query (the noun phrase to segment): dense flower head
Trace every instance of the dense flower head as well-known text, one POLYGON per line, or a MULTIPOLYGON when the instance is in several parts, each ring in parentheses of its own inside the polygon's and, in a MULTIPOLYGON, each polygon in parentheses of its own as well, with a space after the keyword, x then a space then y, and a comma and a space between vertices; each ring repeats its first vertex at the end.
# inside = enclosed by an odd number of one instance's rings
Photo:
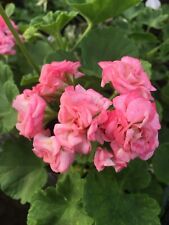
POLYGON ((29 138, 33 138, 33 152, 46 163, 48 163, 53 171, 59 173, 63 173, 67 171, 76 158, 78 154, 82 155, 91 154, 93 142, 96 146, 94 160, 94 164, 99 172, 109 166, 114 167, 115 171, 118 172, 127 166, 130 161, 136 158, 146 160, 150 158, 158 146, 158 131, 160 128, 159 118, 153 98, 150 92, 156 90, 151 84, 138 59, 127 56, 119 60, 112 62, 100 62, 99 65, 103 68, 102 85, 103 87, 107 82, 111 82, 113 87, 120 93, 111 100, 91 88, 87 90, 79 84, 75 85, 70 81, 83 75, 79 70, 80 62, 62 61, 44 65, 40 74, 39 83, 30 90, 26 89, 23 93, 17 96, 13 103, 13 107, 18 111, 18 120, 16 126, 22 136, 29 138))
POLYGON ((147 74, 145 72, 141 64, 140 60, 137 59, 132 57, 126 56, 121 58, 121 60, 111 61, 107 61, 99 62, 99 66, 103 69, 102 75, 102 79, 101 86, 104 87, 106 83, 111 82, 112 86, 116 89, 115 90, 121 94, 124 94, 134 90, 139 89, 143 93, 145 97, 150 97, 150 91, 155 91, 155 89, 151 84, 147 74))
POLYGON ((66 146, 66 147, 70 146, 75 151, 85 154, 89 153, 91 149, 90 141, 87 136, 87 132, 89 128, 92 124, 94 118, 104 110, 108 109, 108 107, 112 104, 111 101, 92 89, 85 90, 82 86, 78 85, 74 87, 69 85, 65 90, 60 99, 60 109, 58 115, 58 119, 60 123, 55 125, 54 132, 60 141, 62 145, 66 146))
POLYGON ((146 160, 150 158, 153 154, 158 145, 158 131, 160 128, 159 118, 156 109, 155 104, 144 98, 134 91, 128 94, 118 96, 114 98, 113 102, 115 109, 109 112, 109 118, 105 125, 105 130, 106 134, 110 141, 115 160, 123 162, 122 168, 127 166, 128 162, 133 159, 137 157, 141 158, 142 160, 146 160))
POLYGON ((105 110, 112 104, 110 100, 102 96, 102 95, 95 91, 91 89, 86 90, 80 85, 74 86, 76 87, 71 86, 67 87, 62 95, 60 99, 60 109, 58 114, 58 118, 60 123, 72 123, 76 125, 78 129, 81 129, 86 128, 91 124, 93 117, 94 117, 103 110, 105 110))
MULTIPOLYGON (((3 18, 2 17, 1 15, 0 17, 0 54, 5 55, 3 54, 12 55, 16 53, 14 52, 16 52, 14 48, 15 46, 15 40, 11 32, 5 22, 3 18)), ((11 20, 11 22, 13 26, 17 31, 18 29, 15 23, 11 20)))

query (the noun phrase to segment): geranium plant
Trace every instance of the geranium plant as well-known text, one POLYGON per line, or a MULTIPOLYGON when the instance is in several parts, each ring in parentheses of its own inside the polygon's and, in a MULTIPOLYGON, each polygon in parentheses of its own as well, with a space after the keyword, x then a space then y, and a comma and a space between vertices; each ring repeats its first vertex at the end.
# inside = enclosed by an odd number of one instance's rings
POLYGON ((151 225, 167 224, 168 195, 166 191, 169 183, 168 122, 167 114, 169 108, 168 85, 168 29, 166 24, 169 20, 169 5, 162 5, 154 8, 137 0, 124 0, 123 4, 116 0, 100 0, 84 1, 71 0, 54 2, 54 1, 23 2, 24 6, 4 3, 0 4, 0 97, 0 121, 1 144, 0 159, 0 189, 8 196, 19 201, 28 208, 27 215, 27 225, 151 225))

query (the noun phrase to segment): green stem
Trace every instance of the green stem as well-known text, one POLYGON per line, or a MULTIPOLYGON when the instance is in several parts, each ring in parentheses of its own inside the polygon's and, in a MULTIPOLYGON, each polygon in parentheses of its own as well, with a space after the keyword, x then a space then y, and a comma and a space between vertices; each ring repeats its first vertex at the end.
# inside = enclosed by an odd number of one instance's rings
POLYGON ((150 57, 154 55, 159 49, 161 45, 158 46, 152 49, 148 52, 147 51, 147 55, 146 53, 147 57, 150 57))
POLYGON ((44 122, 44 126, 45 125, 49 122, 56 118, 57 118, 57 112, 52 109, 48 106, 47 106, 45 110, 44 122))
POLYGON ((11 23, 10 20, 6 14, 4 9, 3 8, 1 4, 0 5, 0 14, 3 18, 9 29, 13 35, 15 39, 16 43, 19 47, 26 59, 30 66, 39 74, 39 68, 34 62, 31 57, 29 53, 23 44, 17 32, 11 23))
POLYGON ((59 48, 63 49, 64 51, 64 43, 62 39, 62 37, 59 31, 55 36, 56 39, 59 46, 59 48))
POLYGON ((109 98, 111 100, 115 97, 117 96, 117 92, 115 90, 113 93, 109 98))
POLYGON ((89 33, 93 26, 92 22, 87 19, 88 26, 87 27, 83 34, 82 34, 75 44, 72 50, 76 49, 78 46, 87 35, 89 33))

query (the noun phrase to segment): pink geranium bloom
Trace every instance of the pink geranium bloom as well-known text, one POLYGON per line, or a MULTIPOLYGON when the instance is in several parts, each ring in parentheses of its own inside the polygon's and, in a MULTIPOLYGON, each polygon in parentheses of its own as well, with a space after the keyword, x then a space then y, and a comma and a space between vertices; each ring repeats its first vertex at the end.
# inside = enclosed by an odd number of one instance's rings
POLYGON ((88 140, 93 141, 97 141, 101 144, 105 143, 104 142, 104 141, 108 141, 107 136, 106 138, 105 132, 104 125, 108 119, 108 115, 107 111, 103 110, 100 114, 93 119, 87 133, 88 140))
POLYGON ((62 91, 62 93, 64 89, 68 84, 69 82, 75 78, 78 78, 84 75, 80 72, 78 70, 81 65, 80 66, 80 62, 74 62, 63 60, 65 61, 57 62, 51 62, 53 63, 43 65, 40 76, 39 80, 40 84, 39 83, 36 89, 40 95, 47 97, 49 99, 56 95, 57 93, 55 92, 59 92, 62 91))
POLYGON ((33 151, 39 158, 43 158, 43 161, 47 163, 48 163, 52 162, 53 158, 59 153, 61 147, 57 140, 55 136, 50 136, 50 132, 42 132, 44 133, 40 133, 34 136, 33 143, 33 147, 34 145, 33 151))
POLYGON ((96 152, 94 158, 94 165, 95 165, 97 170, 100 171, 104 169, 104 167, 113 166, 115 166, 115 164, 113 160, 113 153, 108 151, 107 150, 100 147, 99 146, 96 150, 96 152))
POLYGON ((87 139, 86 130, 82 129, 78 129, 75 125, 71 123, 66 123, 68 124, 55 124, 54 133, 57 138, 58 139, 60 144, 65 147, 71 152, 81 153, 84 154, 88 154, 91 150, 91 145, 89 140, 87 139))
POLYGON ((33 91, 44 98, 46 100, 49 102, 56 99, 57 94, 56 91, 56 87, 54 86, 49 86, 39 83, 37 85, 33 87, 33 91))
POLYGON ((137 95, 134 91, 130 93, 125 95, 117 96, 113 101, 114 106, 115 110, 109 112, 108 115, 109 119, 107 121, 105 125, 105 132, 111 144, 114 156, 114 162, 121 162, 125 168, 129 161, 137 157, 142 158, 140 159, 146 160, 150 158, 153 154, 155 150, 158 146, 158 131, 160 128, 159 117, 156 111, 155 104, 146 99, 141 96, 137 95))
MULTIPOLYGON (((2 17, 1 15, 0 17, 0 54, 4 55, 2 54, 12 55, 16 53, 15 48, 14 50, 15 44, 15 40, 11 32, 5 22, 3 18, 2 17)), ((13 26, 17 31, 18 29, 15 23, 11 20, 11 22, 13 26)))
POLYGON ((51 168, 53 171, 59 173, 57 172, 63 173, 67 171, 72 164, 74 160, 75 156, 75 154, 64 150, 65 149, 61 149, 59 153, 55 158, 53 162, 50 163, 51 168))
MULTIPOLYGON (((60 109, 58 115, 58 119, 60 123, 55 125, 54 132, 56 136, 59 140, 62 145, 67 147, 70 146, 75 152, 79 152, 85 154, 89 153, 91 149, 90 142, 87 136, 87 131, 92 123, 93 119, 101 113, 102 111, 107 109, 112 103, 111 101, 104 97, 100 94, 93 90, 92 89, 86 90, 79 85, 78 84, 75 88, 72 86, 67 87, 61 97, 60 102, 60 109)), ((95 129, 93 124, 92 130, 89 135, 92 136, 91 132, 92 133, 96 132, 96 127, 95 129)))
POLYGON ((78 129, 83 129, 89 127, 90 124, 91 126, 92 119, 101 112, 103 111, 101 110, 106 110, 112 103, 110 100, 102 96, 102 95, 95 91, 91 89, 85 90, 82 86, 78 85, 75 88, 72 86, 67 87, 62 95, 60 100, 61 104, 60 106, 60 110, 58 114, 58 118, 60 123, 73 123, 77 125, 78 129))
POLYGON ((59 172, 62 173, 68 170, 71 164, 73 163, 75 155, 69 151, 67 151, 64 149, 63 149, 55 136, 50 136, 46 134, 42 133, 38 133, 34 138, 33 145, 34 146, 33 151, 39 158, 43 158, 43 161, 50 164, 51 169, 55 172, 59 172))
POLYGON ((125 94, 131 91, 138 89, 140 89, 144 96, 150 98, 150 91, 154 91, 156 90, 151 84, 147 74, 145 72, 141 64, 140 60, 137 59, 132 57, 126 56, 121 59, 122 60, 110 61, 104 61, 99 63, 99 65, 102 69, 102 79, 101 86, 104 87, 106 83, 111 82, 112 86, 121 94, 125 94))
POLYGON ((42 132, 43 128, 43 122, 46 105, 46 103, 42 98, 32 91, 27 89, 22 93, 23 94, 18 95, 14 101, 12 106, 17 110, 18 114, 18 120, 16 126, 16 127, 20 132, 20 134, 28 138, 33 138, 37 133, 42 132))

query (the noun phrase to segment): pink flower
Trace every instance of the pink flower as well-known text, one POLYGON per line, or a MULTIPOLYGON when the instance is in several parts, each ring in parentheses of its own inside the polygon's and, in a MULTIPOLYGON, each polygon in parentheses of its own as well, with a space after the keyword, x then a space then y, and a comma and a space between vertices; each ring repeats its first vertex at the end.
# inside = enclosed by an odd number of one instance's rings
POLYGON ((80 77, 84 75, 82 73, 78 71, 78 69, 80 66, 80 62, 74 62, 63 60, 65 61, 57 62, 52 62, 51 64, 47 64, 43 65, 40 76, 39 80, 40 84, 38 86, 39 93, 43 96, 45 96, 49 97, 54 95, 61 89, 63 93, 63 91, 64 89, 72 79, 80 77))
POLYGON ((65 147, 71 152, 81 153, 84 154, 88 154, 91 150, 91 145, 89 140, 87 139, 86 130, 81 129, 83 130, 77 128, 74 124, 70 123, 66 123, 68 124, 55 124, 54 131, 55 136, 56 136, 59 141, 60 144, 65 147))
POLYGON ((140 159, 146 160, 150 158, 153 154, 155 150, 158 146, 158 131, 160 128, 159 117, 156 111, 155 104, 146 99, 138 95, 135 91, 125 95, 117 96, 113 101, 114 106, 115 110, 108 112, 108 119, 105 125, 105 133, 111 144, 114 156, 114 160, 115 164, 119 163, 122 163, 123 167, 126 167, 129 161, 137 157, 142 158, 140 159))
POLYGON ((39 83, 37 85, 33 87, 33 91, 38 94, 38 95, 43 97, 45 100, 49 102, 53 100, 53 102, 56 98, 56 93, 55 95, 56 89, 56 87, 54 86, 49 86, 39 83))
MULTIPOLYGON (((75 152, 86 154, 90 152, 91 148, 90 142, 87 136, 87 131, 91 124, 94 118, 95 117, 104 110, 105 110, 112 104, 111 101, 105 98, 101 95, 92 89, 86 90, 79 85, 74 88, 73 86, 68 86, 65 91, 62 95, 60 101, 61 102, 60 109, 58 115, 58 119, 60 123, 55 125, 54 131, 55 135, 58 139, 62 146, 69 147, 75 152)), ((96 132, 96 128, 92 128, 93 131, 89 132, 96 132)), ((93 134, 88 134, 91 136, 93 134)))
POLYGON ((96 168, 98 171, 102 171, 104 168, 105 167, 111 166, 115 166, 115 164, 113 160, 113 153, 111 152, 109 152, 105 149, 100 148, 102 147, 98 147, 95 154, 94 159, 94 164, 96 168))
POLYGON ((110 100, 102 96, 102 95, 91 89, 85 90, 82 86, 78 85, 75 88, 72 86, 67 87, 61 97, 60 102, 61 102, 60 109, 58 116, 59 122, 62 123, 71 123, 76 124, 77 128, 79 129, 83 129, 89 127, 94 117, 104 110, 105 110, 112 104, 110 100))
POLYGON ((101 86, 104 87, 106 83, 111 82, 112 86, 121 94, 125 94, 133 90, 137 89, 141 90, 144 96, 150 98, 150 91, 154 91, 156 90, 151 84, 149 79, 142 66, 140 61, 137 59, 132 57, 126 56, 121 59, 122 60, 100 62, 99 65, 102 69, 103 70, 102 75, 102 79, 101 86))
POLYGON ((57 140, 55 136, 50 136, 50 132, 42 132, 44 133, 40 133, 34 136, 33 143, 33 147, 34 145, 33 151, 39 158, 43 158, 43 161, 47 163, 48 163, 52 162, 53 158, 59 153, 61 147, 57 140))
POLYGON ((74 153, 69 152, 62 148, 58 141, 56 137, 54 136, 49 137, 49 135, 47 136, 46 134, 40 133, 41 134, 37 134, 34 138, 33 146, 34 146, 33 152, 40 158, 43 158, 43 161, 50 164, 51 169, 55 172, 59 172, 62 173, 67 171, 74 160, 74 153))
MULTIPOLYGON (((11 55, 15 54, 17 52, 14 50, 15 44, 15 40, 12 34, 2 17, 1 15, 0 17, 0 54, 4 54, 11 55)), ((12 20, 11 22, 12 24, 15 29, 18 30, 18 29, 14 22, 12 20)))
POLYGON ((44 114, 46 106, 46 102, 39 96, 35 93, 30 90, 26 89, 27 90, 24 90, 23 94, 18 95, 14 101, 13 102, 13 106, 18 112, 18 120, 16 126, 16 127, 20 132, 20 134, 28 138, 31 138, 35 136, 35 135, 43 130, 43 124, 44 114))
POLYGON ((75 157, 74 153, 71 153, 66 151, 62 149, 61 150, 58 155, 57 155, 52 163, 50 163, 51 168, 53 171, 59 173, 57 172, 63 173, 67 171, 73 162, 75 157))
POLYGON ((106 110, 105 112, 104 109, 100 114, 93 119, 87 133, 87 136, 88 140, 93 141, 97 141, 101 144, 105 143, 104 142, 104 141, 108 141, 107 136, 106 138, 105 132, 104 125, 108 119, 108 115, 106 110))

